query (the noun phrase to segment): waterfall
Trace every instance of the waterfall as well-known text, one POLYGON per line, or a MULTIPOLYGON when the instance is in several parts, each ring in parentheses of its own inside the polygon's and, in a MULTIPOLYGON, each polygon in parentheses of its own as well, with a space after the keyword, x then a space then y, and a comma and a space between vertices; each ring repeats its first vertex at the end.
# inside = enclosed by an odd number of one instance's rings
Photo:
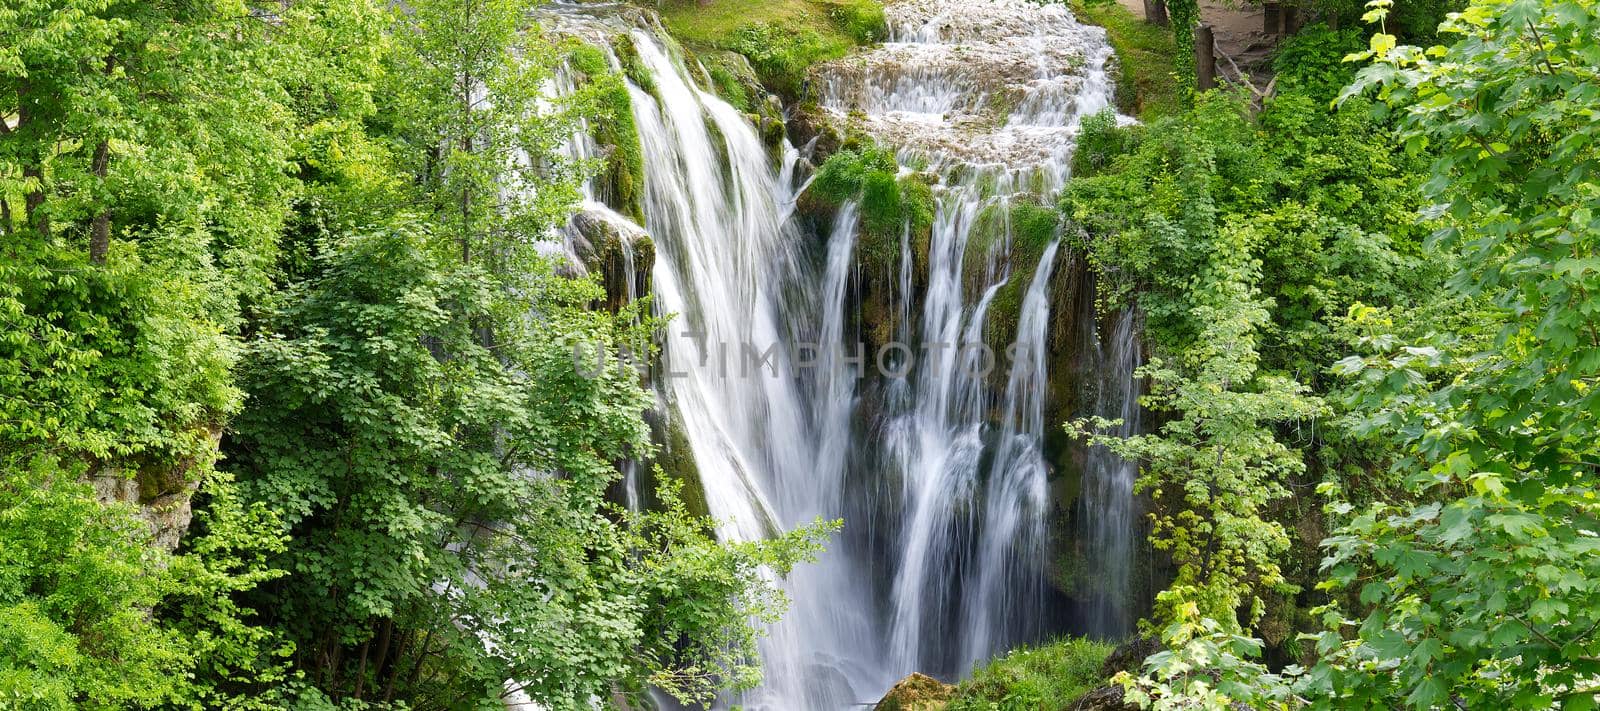
MULTIPOLYGON (((1120 639, 1133 631, 1136 613, 1131 575, 1135 544, 1140 538, 1133 487, 1137 476, 1137 462, 1125 460, 1103 446, 1092 446, 1086 456, 1081 500, 1086 572, 1094 584, 1085 609, 1085 627, 1090 634, 1109 639, 1120 639)), ((1126 309, 1117 316, 1108 338, 1097 339, 1095 358, 1101 378, 1094 402, 1094 414, 1121 422, 1112 433, 1122 438, 1138 433, 1140 425, 1140 380, 1134 376, 1140 364, 1139 332, 1134 310, 1126 309)))
MULTIPOLYGON (((837 118, 894 149, 903 167, 936 175, 934 223, 927 238, 926 275, 918 320, 903 313, 898 340, 955 352, 948 365, 923 367, 883 389, 880 463, 901 484, 892 507, 902 513, 892 545, 887 624, 888 658, 893 669, 960 676, 976 662, 1048 632, 1045 610, 1050 468, 1042 449, 1045 405, 1049 286, 1060 243, 1024 244, 1009 215, 1019 204, 1051 205, 1067 178, 1080 119, 1109 105, 1111 86, 1104 67, 1112 54, 1101 29, 1080 24, 1064 7, 1017 0, 907 0, 888 6, 889 42, 821 70, 821 104, 837 118), (982 372, 977 348, 988 344, 1000 293, 1015 303, 1024 287, 1014 314, 1016 336, 999 382, 982 372)), ((910 244, 902 241, 901 304, 914 301, 906 266, 915 259, 910 244)))
MULTIPOLYGON (((1051 466, 1043 451, 1046 406, 1053 276, 1063 250, 1059 234, 1023 237, 1010 216, 1018 204, 1050 205, 1067 178, 1079 119, 1110 103, 1105 65, 1112 54, 1101 29, 1079 24, 1064 7, 1019 0, 903 0, 888 5, 889 42, 818 69, 814 76, 822 109, 895 151, 903 169, 935 176, 935 218, 926 235, 900 234, 898 263, 887 278, 898 341, 922 352, 896 355, 883 363, 904 377, 877 373, 875 353, 861 353, 852 309, 864 276, 857 265, 861 206, 850 201, 812 235, 792 216, 804 175, 794 146, 767 147, 744 115, 699 85, 700 69, 673 49, 650 16, 607 5, 554 5, 545 24, 605 48, 626 34, 651 86, 627 83, 644 163, 643 226, 600 204, 588 188, 585 214, 647 234, 655 246, 649 286, 659 314, 672 314, 655 380, 659 412, 680 428, 719 537, 750 541, 821 518, 845 518, 845 532, 822 557, 779 582, 793 604, 761 644, 764 685, 725 704, 751 709, 840 709, 872 704, 897 679, 914 670, 959 677, 975 662, 1052 630, 1045 604, 1051 466), (1000 310, 1016 323, 1013 348, 983 357, 1000 310), (942 361, 930 360, 928 345, 942 350, 942 361)), ((597 147, 580 135, 570 149, 574 157, 598 155, 597 147)), ((641 500, 635 475, 624 488, 630 504, 641 500)), ((571 90, 560 76, 553 91, 571 90)))

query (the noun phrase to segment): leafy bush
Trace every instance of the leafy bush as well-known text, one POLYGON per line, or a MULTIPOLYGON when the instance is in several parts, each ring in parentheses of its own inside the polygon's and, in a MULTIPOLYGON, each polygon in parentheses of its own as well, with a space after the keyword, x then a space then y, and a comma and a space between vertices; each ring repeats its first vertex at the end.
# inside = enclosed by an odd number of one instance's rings
POLYGON ((1346 55, 1366 48, 1366 35, 1358 26, 1335 31, 1322 23, 1305 26, 1300 32, 1285 39, 1279 44, 1273 60, 1273 70, 1276 75, 1279 90, 1285 93, 1301 93, 1321 103, 1331 101, 1354 78, 1356 65, 1342 61, 1346 55))
POLYGON ((811 29, 798 29, 765 23, 755 23, 738 28, 724 46, 747 57, 762 80, 770 88, 790 96, 799 96, 807 68, 833 54, 821 35, 811 29))
POLYGON ((1108 168, 1116 157, 1130 151, 1134 145, 1136 135, 1132 130, 1118 125, 1115 112, 1109 108, 1082 119, 1073 158, 1072 173, 1074 177, 1087 177, 1108 168))
POLYGON ((264 564, 264 556, 282 548, 272 516, 261 507, 241 507, 224 477, 210 477, 203 490, 211 505, 199 514, 186 554, 174 556, 152 546, 149 529, 129 505, 102 505, 89 485, 80 482, 81 468, 65 467, 50 457, 0 459, 0 707, 37 709, 191 707, 268 708, 272 703, 260 694, 287 677, 287 648, 273 631, 246 622, 250 614, 236 605, 231 595, 281 575, 264 564))

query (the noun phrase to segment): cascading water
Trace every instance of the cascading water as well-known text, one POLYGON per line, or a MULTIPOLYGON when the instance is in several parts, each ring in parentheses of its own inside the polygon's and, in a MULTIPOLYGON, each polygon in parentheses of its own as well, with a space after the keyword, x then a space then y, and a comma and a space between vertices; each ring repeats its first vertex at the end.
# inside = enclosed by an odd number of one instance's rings
MULTIPOLYGON (((1044 609, 1049 469, 1044 454, 1046 371, 1052 281, 1060 237, 1022 246, 1008 216, 1014 203, 1050 204, 1067 177, 1079 118, 1109 104, 1108 49, 1102 30, 1077 23, 1063 7, 1018 0, 903 0, 888 6, 890 42, 820 69, 816 76, 822 107, 897 152, 903 170, 935 175, 935 218, 927 236, 902 235, 892 297, 898 310, 896 340, 913 348, 944 345, 945 362, 890 358, 889 369, 908 368, 902 379, 872 373, 873 353, 859 360, 850 308, 858 285, 859 205, 843 204, 822 235, 808 235, 791 216, 799 190, 798 153, 786 141, 773 152, 739 111, 696 85, 700 71, 672 52, 652 20, 592 6, 555 6, 549 24, 606 48, 624 32, 652 86, 628 85, 644 163, 643 217, 655 251, 650 283, 658 311, 674 314, 656 378, 660 407, 688 443, 707 507, 727 539, 752 540, 820 518, 846 518, 846 538, 781 583, 793 605, 761 646, 767 682, 734 702, 748 709, 838 709, 872 703, 897 679, 914 670, 959 676, 974 662, 1048 631, 1044 609), (1005 306, 1015 319, 1016 343, 991 380, 975 347, 990 339, 992 310, 1005 306), (807 363, 805 344, 821 344, 807 363)), ((585 215, 640 231, 628 218, 591 200, 585 215)), ((597 147, 580 137, 573 155, 594 155, 597 147)), ((629 477, 629 503, 640 497, 629 477)))
MULTIPOLYGON (((903 512, 893 549, 887 636, 891 668, 959 675, 980 660, 1045 632, 1046 551, 1049 468, 1042 451, 1047 323, 1057 243, 1022 245, 1009 216, 1018 203, 1051 204, 1067 177, 1080 119, 1109 105, 1110 85, 1104 68, 1112 53, 1101 29, 1078 23, 1064 7, 1017 0, 910 0, 888 6, 889 42, 822 70, 821 104, 837 117, 896 150, 900 164, 937 176, 935 217, 928 237, 926 286, 920 291, 920 319, 901 318, 897 340, 955 352, 951 364, 930 363, 884 389, 881 462, 902 483, 896 508, 903 512), (1003 390, 994 388, 970 349, 985 345, 998 295, 1024 288, 1003 390)), ((902 266, 916 259, 910 244, 903 245, 902 266)), ((902 279, 902 302, 911 302, 910 286, 902 279)))
MULTIPOLYGON (((1137 613, 1132 585, 1132 566, 1136 543, 1139 539, 1136 502, 1133 491, 1137 475, 1137 462, 1126 460, 1102 446, 1093 446, 1087 451, 1080 508, 1083 527, 1086 573, 1095 583, 1084 608, 1084 627, 1088 633, 1104 638, 1119 639, 1132 631, 1137 613)), ((1124 438, 1140 432, 1140 380, 1136 376, 1141 356, 1135 312, 1130 308, 1118 314, 1108 338, 1097 339, 1095 360, 1101 377, 1094 404, 1095 414, 1120 421, 1111 434, 1124 438)))

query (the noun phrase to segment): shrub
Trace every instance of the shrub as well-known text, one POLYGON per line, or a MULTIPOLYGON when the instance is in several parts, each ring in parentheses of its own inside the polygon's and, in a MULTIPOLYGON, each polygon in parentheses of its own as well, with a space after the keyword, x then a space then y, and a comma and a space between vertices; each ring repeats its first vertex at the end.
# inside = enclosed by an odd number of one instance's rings
POLYGON ((1347 54, 1365 49, 1367 42, 1360 27, 1334 30, 1322 24, 1315 24, 1304 28, 1297 34, 1287 38, 1279 45, 1273 63, 1279 88, 1285 93, 1300 93, 1322 102, 1331 101, 1354 77, 1356 65, 1341 61, 1347 54))
POLYGON ((1072 701, 1104 682, 1099 673, 1100 667, 1112 649, 1111 645, 1082 638, 1067 638, 1039 646, 1018 648, 975 670, 971 678, 961 683, 947 711, 1025 711, 1067 709, 1072 701))

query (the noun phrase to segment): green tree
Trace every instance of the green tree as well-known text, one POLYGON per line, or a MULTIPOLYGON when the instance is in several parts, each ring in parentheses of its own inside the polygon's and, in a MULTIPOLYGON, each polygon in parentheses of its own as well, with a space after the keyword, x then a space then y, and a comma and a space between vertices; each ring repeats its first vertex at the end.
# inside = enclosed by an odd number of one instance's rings
POLYGON ((212 505, 199 516, 188 553, 172 556, 153 545, 148 527, 127 505, 103 505, 75 470, 43 455, 25 460, 8 457, 0 466, 0 638, 0 707, 29 709, 234 708, 271 708, 270 686, 287 679, 286 646, 275 632, 247 621, 249 613, 236 606, 229 596, 281 573, 264 565, 264 556, 282 547, 274 519, 263 507, 241 507, 225 479, 213 478, 204 487, 212 505))
MULTIPOLYGON (((1341 361, 1339 371, 1357 378, 1356 402, 1363 430, 1390 438, 1401 454, 1394 461, 1411 500, 1362 508, 1333 504, 1349 523, 1329 541, 1328 586, 1359 586, 1363 614, 1349 620, 1329 609, 1335 628, 1318 641, 1330 661, 1313 672, 1308 684, 1322 699, 1337 695, 1414 707, 1594 708, 1600 667, 1600 546, 1596 481, 1600 327, 1594 294, 1600 293, 1600 224, 1592 213, 1600 188, 1593 116, 1600 105, 1594 58, 1600 47, 1600 26, 1593 1, 1477 0, 1441 25, 1441 34, 1457 38, 1448 48, 1395 47, 1394 37, 1379 31, 1364 55, 1374 58, 1346 95, 1372 90, 1397 113, 1407 147, 1436 155, 1425 193, 1443 224, 1429 244, 1460 259, 1447 296, 1470 309, 1476 330, 1443 330, 1413 339, 1367 310, 1354 315, 1367 334, 1365 353, 1341 361)), ((1387 20, 1388 2, 1369 3, 1371 20, 1387 20)))

